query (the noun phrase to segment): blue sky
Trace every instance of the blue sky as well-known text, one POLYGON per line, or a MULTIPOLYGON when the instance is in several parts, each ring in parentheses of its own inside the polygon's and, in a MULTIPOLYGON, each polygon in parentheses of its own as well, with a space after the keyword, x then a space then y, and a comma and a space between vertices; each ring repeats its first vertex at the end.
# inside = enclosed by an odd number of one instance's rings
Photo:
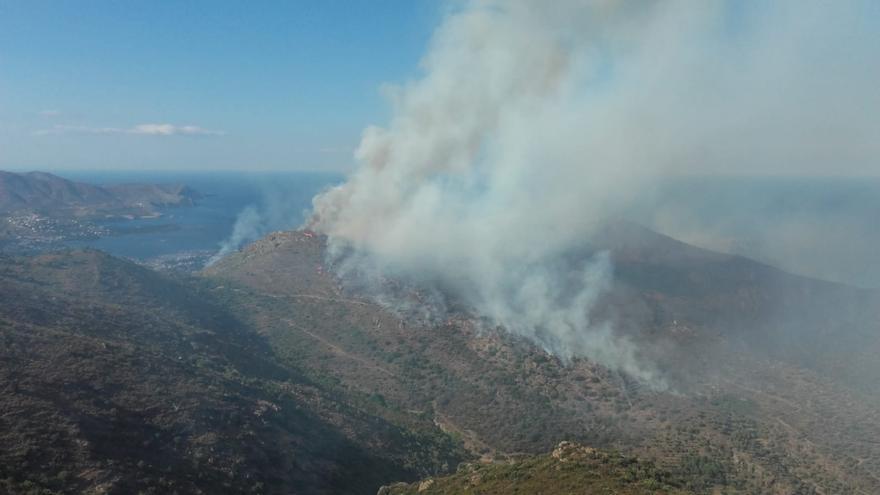
POLYGON ((402 82, 417 76, 418 64, 432 31, 441 19, 443 6, 435 0, 328 0, 272 2, 179 1, 84 1, 0 0, 0 169, 287 169, 340 169, 351 165, 351 154, 365 125, 386 122, 390 110, 379 89, 384 82, 402 82))

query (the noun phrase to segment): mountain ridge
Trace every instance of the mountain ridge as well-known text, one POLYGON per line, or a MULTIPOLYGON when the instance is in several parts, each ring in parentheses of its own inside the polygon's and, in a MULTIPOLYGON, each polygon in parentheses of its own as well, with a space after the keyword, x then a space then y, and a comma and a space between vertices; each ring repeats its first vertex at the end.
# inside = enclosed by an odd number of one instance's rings
POLYGON ((70 180, 45 172, 33 172, 19 173, 0 171, 0 213, 14 213, 33 212, 55 217, 89 217, 109 215, 115 216, 128 215, 153 215, 158 208, 168 207, 191 206, 200 198, 200 194, 182 184, 123 184, 99 186, 70 180))

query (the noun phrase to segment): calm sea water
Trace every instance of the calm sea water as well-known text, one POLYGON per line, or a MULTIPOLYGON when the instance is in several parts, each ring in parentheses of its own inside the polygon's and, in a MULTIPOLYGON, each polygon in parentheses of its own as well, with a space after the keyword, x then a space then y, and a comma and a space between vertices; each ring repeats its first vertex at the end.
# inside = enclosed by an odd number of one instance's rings
POLYGON ((295 228, 303 223, 312 198, 316 193, 341 181, 341 175, 325 173, 229 173, 103 172, 58 173, 65 178, 96 184, 127 183, 184 183, 204 196, 195 207, 167 208, 161 218, 114 221, 105 224, 124 233, 95 240, 71 242, 72 247, 93 247, 118 256, 142 260, 191 252, 215 253, 230 238, 239 215, 246 210, 251 210, 249 235, 239 241, 247 242, 274 230, 295 228))

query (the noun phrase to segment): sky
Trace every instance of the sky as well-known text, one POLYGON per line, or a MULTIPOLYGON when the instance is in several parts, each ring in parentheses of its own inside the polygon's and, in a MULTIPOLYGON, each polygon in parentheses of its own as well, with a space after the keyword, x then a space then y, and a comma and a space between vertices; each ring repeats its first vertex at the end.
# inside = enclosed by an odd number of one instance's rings
POLYGON ((130 170, 134 169, 233 170, 346 170, 353 162, 352 153, 365 127, 386 120, 390 111, 382 90, 384 82, 406 80, 418 76, 419 60, 444 7, 433 0, 315 0, 246 2, 232 1, 86 1, 0 0, 0 170, 130 170))
MULTIPOLYGON (((423 58, 432 52, 431 36, 465 0, 303 0, 247 2, 220 0, 89 1, 0 0, 0 170, 300 170, 349 171, 357 166, 353 153, 369 125, 385 126, 395 119, 387 85, 413 85, 425 76, 423 58)), ((728 162, 711 170, 702 163, 687 164, 686 171, 711 174, 740 172, 791 175, 880 175, 880 90, 880 3, 869 0, 778 2, 726 1, 726 18, 716 34, 734 41, 719 46, 702 34, 682 51, 669 50, 640 76, 698 74, 684 57, 710 62, 705 74, 718 80, 704 90, 731 97, 719 99, 717 117, 697 92, 685 92, 658 117, 673 123, 657 127, 676 130, 681 134, 668 137, 704 154, 706 161, 728 162), (696 112, 698 125, 678 126, 696 112)), ((648 107, 658 107, 665 92, 647 82, 634 85, 648 107)), ((637 2, 624 3, 645 12, 650 5, 698 10, 686 2, 637 2)), ((616 93, 624 86, 611 77, 606 86, 616 93)), ((600 39, 607 27, 592 25, 600 39)))

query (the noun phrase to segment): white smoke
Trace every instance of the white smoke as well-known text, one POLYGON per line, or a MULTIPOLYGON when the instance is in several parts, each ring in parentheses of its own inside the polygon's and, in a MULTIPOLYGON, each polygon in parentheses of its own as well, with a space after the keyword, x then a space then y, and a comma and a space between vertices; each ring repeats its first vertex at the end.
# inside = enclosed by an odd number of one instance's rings
POLYGON ((586 244, 597 224, 618 214, 647 182, 668 171, 727 172, 776 164, 776 171, 824 170, 822 162, 832 156, 857 165, 863 157, 878 157, 878 119, 868 109, 880 109, 874 85, 880 72, 870 49, 852 41, 877 38, 860 20, 871 3, 782 2, 766 5, 717 0, 660 2, 595 0, 489 0, 468 2, 447 17, 436 32, 422 64, 423 78, 388 90, 395 112, 387 128, 368 127, 355 155, 360 165, 344 184, 316 197, 311 227, 327 234, 332 248, 362 266, 452 288, 483 316, 516 333, 530 338, 563 357, 584 356, 651 382, 657 377, 651 366, 639 362, 637 348, 588 315, 598 296, 611 282, 611 266, 605 253, 581 258, 575 269, 559 261, 586 244))
POLYGON ((211 266, 225 256, 237 250, 245 244, 258 238, 266 233, 267 229, 265 218, 255 206, 251 205, 246 207, 238 213, 231 235, 221 243, 218 252, 207 261, 206 266, 211 266))
POLYGON ((210 266, 225 256, 238 250, 247 244, 260 238, 273 231, 292 228, 302 223, 308 214, 309 201, 316 193, 331 184, 337 184, 341 178, 335 174, 297 173, 296 174, 260 175, 245 177, 242 190, 255 196, 254 201, 238 212, 230 235, 220 243, 217 253, 209 259, 206 265, 210 266))

